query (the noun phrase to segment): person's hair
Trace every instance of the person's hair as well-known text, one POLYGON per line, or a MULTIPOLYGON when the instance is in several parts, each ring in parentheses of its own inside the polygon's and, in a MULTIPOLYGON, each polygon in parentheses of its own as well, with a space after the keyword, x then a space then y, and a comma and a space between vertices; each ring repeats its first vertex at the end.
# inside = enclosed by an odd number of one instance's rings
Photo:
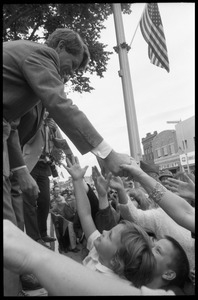
POLYGON ((46 43, 48 47, 55 48, 56 48, 58 44, 61 40, 65 42, 65 50, 69 53, 75 56, 79 55, 83 52, 83 58, 78 70, 84 70, 86 67, 88 63, 90 58, 90 54, 88 48, 85 44, 82 39, 78 33, 68 28, 58 28, 50 35, 49 36, 45 43, 46 43))
POLYGON ((167 235, 165 235, 165 238, 171 242, 174 248, 175 252, 174 258, 173 258, 171 263, 167 266, 171 269, 176 273, 176 277, 168 283, 170 284, 168 285, 173 285, 182 288, 184 287, 186 281, 188 281, 188 278, 190 270, 189 262, 186 254, 184 250, 180 244, 172 237, 167 235))
POLYGON ((113 258, 112 270, 121 277, 122 277, 128 280, 136 287, 140 287, 147 284, 152 281, 153 277, 153 271, 155 268, 156 262, 153 254, 149 237, 145 231, 138 225, 134 223, 125 220, 121 220, 119 224, 125 224, 126 228, 122 231, 121 236, 121 247, 118 249, 113 258))

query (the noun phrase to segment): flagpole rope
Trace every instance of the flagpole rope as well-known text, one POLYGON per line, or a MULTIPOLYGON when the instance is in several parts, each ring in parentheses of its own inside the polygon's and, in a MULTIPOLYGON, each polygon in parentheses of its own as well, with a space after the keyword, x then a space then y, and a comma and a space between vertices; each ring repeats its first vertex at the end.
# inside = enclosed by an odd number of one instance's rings
POLYGON ((141 20, 144 12, 147 4, 146 3, 142 13, 138 23, 136 27, 135 31, 130 44, 129 46, 131 49, 131 45, 135 36, 136 33, 141 20))

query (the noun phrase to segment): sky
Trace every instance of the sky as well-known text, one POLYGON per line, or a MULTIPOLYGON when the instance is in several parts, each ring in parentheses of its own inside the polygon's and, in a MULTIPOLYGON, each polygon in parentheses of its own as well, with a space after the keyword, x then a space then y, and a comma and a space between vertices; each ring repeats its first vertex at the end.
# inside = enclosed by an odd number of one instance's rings
MULTIPOLYGON (((138 25, 146 3, 133 3, 131 6, 132 12, 130 15, 126 14, 122 14, 123 24, 126 44, 130 45, 134 35, 134 37, 128 57, 132 88, 136 113, 138 130, 142 153, 143 155, 142 138, 146 137, 147 133, 156 131, 159 133, 164 130, 175 129, 175 124, 167 124, 167 121, 172 121, 185 120, 195 115, 195 3, 158 3, 166 40, 170 69, 169 73, 164 69, 151 64, 148 55, 148 45, 144 39, 138 25)), ((104 24, 107 27, 101 33, 101 42, 106 45, 106 51, 112 51, 104 77, 100 79, 98 76, 90 75, 90 81, 94 89, 91 93, 71 93, 67 96, 84 112, 93 125, 106 141, 116 152, 130 154, 130 151, 124 100, 122 82, 118 74, 120 68, 118 55, 112 47, 117 46, 115 26, 113 15, 112 14, 104 24)), ((91 153, 82 155, 71 142, 62 132, 75 155, 78 156, 81 166, 89 165, 86 176, 91 176, 91 166, 98 165, 95 156, 91 153)), ((62 170, 65 180, 67 180, 69 175, 63 168, 62 170)))

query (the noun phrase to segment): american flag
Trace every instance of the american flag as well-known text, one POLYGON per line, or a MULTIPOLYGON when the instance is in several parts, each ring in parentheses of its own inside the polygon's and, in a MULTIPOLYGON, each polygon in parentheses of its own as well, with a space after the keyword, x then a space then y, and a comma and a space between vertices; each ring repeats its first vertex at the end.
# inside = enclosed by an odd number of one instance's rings
POLYGON ((148 55, 151 63, 159 67, 164 68, 169 72, 169 62, 166 44, 161 17, 159 11, 157 3, 147 3, 142 17, 140 21, 140 26, 142 34, 145 40, 148 44, 148 55))

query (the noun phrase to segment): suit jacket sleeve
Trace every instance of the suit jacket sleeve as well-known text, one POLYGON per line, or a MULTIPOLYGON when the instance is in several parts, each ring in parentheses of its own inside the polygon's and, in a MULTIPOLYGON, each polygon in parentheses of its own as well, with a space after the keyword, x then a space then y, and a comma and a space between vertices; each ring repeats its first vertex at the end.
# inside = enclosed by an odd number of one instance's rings
POLYGON ((43 47, 35 52, 34 52, 25 59, 22 66, 23 74, 36 95, 42 102, 51 116, 61 129, 69 138, 81 153, 84 154, 90 151, 101 143, 103 139, 101 135, 96 130, 83 112, 78 109, 76 105, 74 105, 70 99, 67 99, 64 91, 64 87, 59 74, 59 61, 57 53, 52 49, 48 47, 43 47))

